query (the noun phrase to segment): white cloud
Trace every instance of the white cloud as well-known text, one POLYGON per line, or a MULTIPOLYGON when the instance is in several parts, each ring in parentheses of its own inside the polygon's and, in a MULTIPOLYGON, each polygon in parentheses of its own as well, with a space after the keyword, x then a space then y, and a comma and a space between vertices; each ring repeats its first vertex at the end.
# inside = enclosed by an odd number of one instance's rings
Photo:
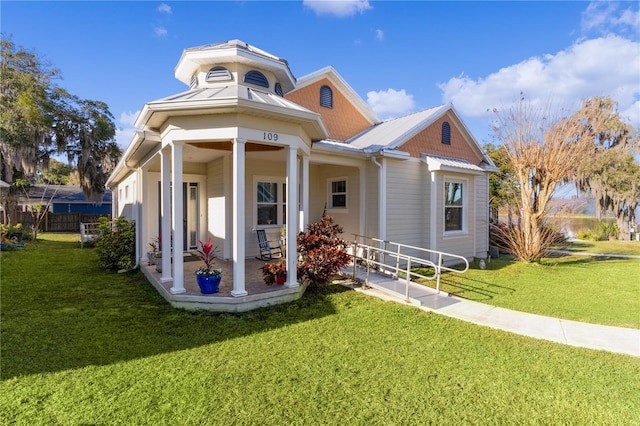
POLYGON ((375 32, 375 38, 378 40, 383 40, 384 38, 384 34, 383 30, 379 29, 376 29, 375 32))
POLYGON ((116 142, 123 150, 127 148, 136 132, 136 128, 134 126, 135 121, 140 111, 133 112, 127 111, 129 112, 122 112, 118 120, 118 125, 115 138, 116 142))
POLYGON ((473 79, 463 74, 439 85, 445 102, 452 101, 460 113, 473 117, 488 117, 487 111, 496 108, 503 109, 520 98, 521 91, 533 107, 543 107, 549 103, 556 106, 573 110, 580 107, 582 99, 595 96, 610 96, 619 103, 619 110, 624 115, 637 117, 631 122, 635 127, 640 125, 640 113, 637 112, 640 99, 640 89, 637 64, 640 63, 640 43, 614 35, 581 41, 562 51, 542 57, 533 57, 511 66, 502 69, 483 78, 473 79))
POLYGON ((582 30, 586 32, 594 30, 602 34, 608 34, 614 29, 624 32, 629 30, 638 34, 640 31, 640 11, 637 7, 637 3, 631 2, 627 3, 623 3, 627 8, 621 9, 621 3, 613 2, 596 1, 590 3, 587 8, 582 14, 582 30))
POLYGON ((156 9, 157 12, 162 13, 171 14, 172 12, 172 10, 170 6, 165 3, 161 3, 156 9))
POLYGON ((387 91, 371 91, 367 93, 367 103, 377 115, 384 119, 403 115, 408 113, 416 106, 412 95, 407 94, 404 89, 397 91, 391 88, 390 87, 387 91))
POLYGON ((340 18, 351 16, 357 14, 361 14, 368 10, 372 9, 372 7, 367 0, 304 0, 303 4, 307 7, 311 8, 317 15, 325 15, 323 14, 333 15, 340 18))
POLYGON ((162 27, 154 27, 154 35, 159 38, 163 38, 167 36, 168 35, 168 31, 166 28, 162 27))
POLYGON ((122 125, 129 126, 133 126, 138 115, 139 115, 140 111, 139 109, 138 111, 132 112, 128 111, 126 112, 122 112, 119 119, 119 123, 122 125))

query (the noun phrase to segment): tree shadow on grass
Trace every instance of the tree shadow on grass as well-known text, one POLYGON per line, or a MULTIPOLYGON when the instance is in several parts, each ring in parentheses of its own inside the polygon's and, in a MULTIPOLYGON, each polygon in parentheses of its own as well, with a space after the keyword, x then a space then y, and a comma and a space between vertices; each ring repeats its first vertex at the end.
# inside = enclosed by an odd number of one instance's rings
POLYGON ((444 276, 441 279, 441 290, 445 291, 450 295, 474 301, 487 301, 491 300, 497 295, 513 294, 517 289, 499 285, 489 282, 462 276, 451 278, 444 276))
POLYGON ((290 303, 238 314, 191 312, 174 309, 157 293, 140 272, 124 274, 112 274, 102 271, 78 270, 74 282, 58 282, 3 286, 2 335, 2 380, 29 374, 49 373, 97 365, 105 365, 202 346, 324 317, 336 313, 335 308, 330 299, 333 294, 348 291, 340 286, 331 286, 322 290, 308 290, 302 298, 290 303))

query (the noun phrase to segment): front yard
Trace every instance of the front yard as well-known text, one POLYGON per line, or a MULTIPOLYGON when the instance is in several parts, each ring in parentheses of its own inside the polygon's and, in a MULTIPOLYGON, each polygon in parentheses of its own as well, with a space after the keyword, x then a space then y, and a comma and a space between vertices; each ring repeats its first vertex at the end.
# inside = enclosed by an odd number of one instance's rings
POLYGON ((374 299, 335 285, 322 292, 309 292, 298 302, 243 314, 197 314, 171 309, 139 273, 117 274, 99 271, 93 249, 82 249, 69 237, 45 234, 40 242, 28 245, 24 250, 1 254, 2 294, 0 423, 5 424, 43 425, 58 424, 261 424, 266 425, 323 424, 588 424, 627 425, 640 423, 640 363, 637 358, 544 342, 489 329, 407 307, 374 299))

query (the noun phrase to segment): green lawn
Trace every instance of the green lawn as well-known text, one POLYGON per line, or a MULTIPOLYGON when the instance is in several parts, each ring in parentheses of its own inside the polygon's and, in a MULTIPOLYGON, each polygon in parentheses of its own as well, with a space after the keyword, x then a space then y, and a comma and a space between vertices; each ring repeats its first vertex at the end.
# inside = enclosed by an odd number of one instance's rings
MULTIPOLYGON (((441 290, 457 296, 484 303, 505 308, 578 321, 633 328, 640 328, 640 259, 625 259, 609 257, 592 257, 580 255, 560 256, 544 259, 539 264, 515 262, 504 256, 489 263, 486 270, 480 270, 477 261, 471 264, 471 269, 463 275, 451 273, 443 274, 441 290)), ((568 249, 575 251, 604 251, 608 253, 631 254, 640 244, 620 242, 601 242, 597 243, 573 243, 568 249)), ((435 287, 435 282, 418 280, 428 286, 435 287)))
POLYGON ((595 253, 614 254, 631 255, 640 256, 640 241, 576 241, 569 244, 569 245, 565 250, 581 252, 595 253))
POLYGON ((385 302, 333 285, 323 292, 309 292, 297 302, 243 314, 197 314, 171 309, 139 273, 117 274, 99 271, 93 249, 79 249, 79 244, 64 241, 65 237, 45 235, 40 243, 31 243, 23 250, 1 254, 2 289, 0 423, 32 425, 127 424, 193 425, 198 424, 314 425, 443 424, 565 424, 640 425, 640 362, 637 358, 540 341, 469 324, 402 305, 385 302))

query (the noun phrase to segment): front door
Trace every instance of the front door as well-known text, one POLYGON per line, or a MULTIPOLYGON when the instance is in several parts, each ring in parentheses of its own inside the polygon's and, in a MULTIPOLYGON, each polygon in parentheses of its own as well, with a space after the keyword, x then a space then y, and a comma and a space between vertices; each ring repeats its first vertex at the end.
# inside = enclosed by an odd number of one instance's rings
MULTIPOLYGON (((191 249, 196 249, 198 244, 199 214, 199 205, 198 182, 184 182, 183 187, 183 251, 187 251, 191 249)), ((158 222, 159 226, 158 235, 161 235, 161 182, 158 182, 158 222)), ((173 202, 173 193, 171 190, 171 202, 173 202)))

